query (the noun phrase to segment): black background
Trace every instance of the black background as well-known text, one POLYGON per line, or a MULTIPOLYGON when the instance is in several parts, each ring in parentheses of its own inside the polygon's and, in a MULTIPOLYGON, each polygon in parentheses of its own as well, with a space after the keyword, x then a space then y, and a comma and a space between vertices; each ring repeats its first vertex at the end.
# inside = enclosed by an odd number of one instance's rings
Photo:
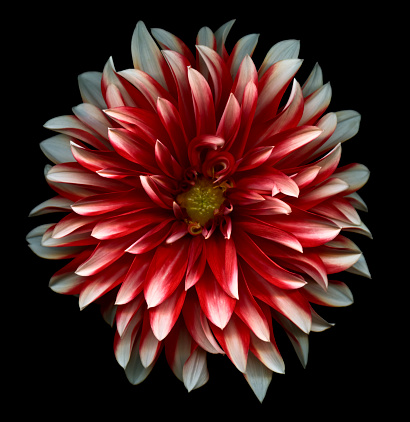
MULTIPOLYGON (((325 421, 336 416, 372 416, 384 409, 394 413, 398 403, 392 394, 402 374, 403 366, 397 363, 400 341, 396 339, 397 313, 392 304, 400 292, 396 281, 388 277, 387 267, 395 264, 385 256, 392 247, 388 242, 386 208, 393 211, 392 203, 382 205, 381 195, 385 196, 393 183, 394 175, 387 179, 383 169, 387 159, 391 169, 389 150, 392 140, 384 135, 386 114, 393 100, 382 99, 387 89, 385 28, 390 19, 385 15, 357 9, 353 3, 342 8, 304 3, 281 6, 270 2, 230 7, 201 2, 168 6, 158 3, 143 7, 136 3, 110 2, 89 7, 87 2, 24 9, 24 18, 18 18, 7 32, 9 52, 4 84, 14 92, 3 99, 13 123, 8 143, 12 152, 7 160, 11 170, 7 179, 6 221, 16 218, 14 241, 5 264, 14 271, 5 277, 7 310, 3 318, 9 332, 5 335, 6 355, 3 364, 12 370, 8 393, 25 405, 13 406, 16 415, 85 416, 107 420, 110 413, 119 417, 153 417, 155 421, 165 416, 190 420, 202 417, 244 416, 245 412, 251 412, 255 420, 261 416, 293 421, 303 416, 325 421), (302 368, 287 338, 278 332, 277 341, 286 365, 286 375, 275 374, 263 404, 259 403, 243 377, 225 357, 208 355, 209 382, 203 387, 188 394, 183 385, 173 374, 162 356, 147 379, 137 387, 129 384, 122 369, 116 362, 112 348, 114 332, 101 318, 98 307, 90 306, 80 312, 76 298, 56 294, 48 288, 49 277, 63 264, 58 261, 46 261, 34 255, 25 244, 25 233, 40 224, 53 221, 53 215, 28 219, 29 210, 54 195, 43 178, 43 168, 49 162, 39 149, 39 142, 54 134, 41 127, 49 118, 71 113, 71 108, 81 102, 76 75, 89 70, 101 71, 111 55, 118 71, 132 66, 130 47, 132 33, 138 20, 143 20, 149 28, 156 27, 168 30, 193 47, 198 29, 206 25, 214 30, 232 18, 237 19, 227 39, 228 52, 241 36, 257 32, 260 36, 253 58, 258 67, 270 47, 279 40, 294 38, 301 40, 300 56, 305 61, 296 78, 302 84, 317 61, 322 66, 325 82, 331 81, 333 93, 329 111, 352 109, 362 113, 360 133, 342 146, 342 164, 358 161, 371 169, 370 180, 360 193, 368 205, 369 213, 360 213, 373 234, 374 240, 353 234, 349 237, 356 242, 364 253, 373 276, 372 281, 349 273, 339 277, 351 287, 356 302, 350 307, 315 309, 335 326, 328 331, 310 334, 310 350, 307 368, 302 368)), ((397 227, 397 221, 389 222, 397 227)))

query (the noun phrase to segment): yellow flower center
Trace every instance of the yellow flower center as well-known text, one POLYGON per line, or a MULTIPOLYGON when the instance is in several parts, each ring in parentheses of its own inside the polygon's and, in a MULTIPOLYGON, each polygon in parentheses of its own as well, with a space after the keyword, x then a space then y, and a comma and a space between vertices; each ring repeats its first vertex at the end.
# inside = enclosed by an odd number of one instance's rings
POLYGON ((225 198, 223 194, 224 190, 222 187, 216 186, 210 181, 204 178, 199 178, 194 186, 187 191, 177 196, 177 201, 180 206, 186 209, 186 212, 193 222, 196 222, 203 226, 211 219, 214 217, 214 211, 219 209, 225 198))

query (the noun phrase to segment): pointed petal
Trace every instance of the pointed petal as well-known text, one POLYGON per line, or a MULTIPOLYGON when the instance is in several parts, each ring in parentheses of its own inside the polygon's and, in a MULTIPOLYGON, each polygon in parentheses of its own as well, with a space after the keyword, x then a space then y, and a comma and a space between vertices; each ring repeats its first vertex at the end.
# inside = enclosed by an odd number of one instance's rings
POLYGON ((142 365, 147 368, 155 361, 158 356, 161 349, 161 343, 155 336, 151 329, 148 311, 146 309, 143 319, 141 334, 141 340, 139 348, 139 353, 142 365))
POLYGON ((329 280, 328 287, 326 293, 316 282, 309 282, 301 291, 302 293, 310 302, 325 306, 340 307, 348 306, 353 303, 353 296, 350 290, 346 284, 342 282, 334 280, 329 280))
POLYGON ((79 89, 83 102, 92 104, 104 110, 107 106, 104 99, 102 93, 101 88, 102 72, 88 71, 90 72, 85 72, 79 75, 78 78, 79 89))
POLYGON ((179 316, 186 296, 186 292, 182 283, 181 283, 172 294, 160 304, 149 309, 149 313, 151 328, 156 338, 161 341, 169 334, 179 316))
POLYGON ((205 351, 198 346, 192 353, 186 362, 183 367, 183 381, 186 388, 189 392, 204 385, 208 381, 209 377, 209 373, 207 368, 206 355, 205 351))
POLYGON ((139 384, 145 380, 154 367, 155 361, 150 365, 147 368, 143 366, 140 357, 139 351, 140 341, 140 336, 137 341, 135 341, 129 361, 125 369, 125 373, 127 378, 131 384, 135 385, 139 384))
POLYGON ((231 239, 224 239, 217 231, 207 240, 206 245, 207 245, 206 250, 207 261, 217 281, 227 294, 236 299, 238 299, 238 272, 236 250, 234 241, 231 239))
POLYGON ((229 358, 239 370, 244 373, 246 370, 246 366, 249 348, 250 338, 249 328, 235 315, 232 316, 228 323, 223 330, 213 325, 212 329, 219 343, 229 358))
POLYGON ((246 372, 244 374, 245 378, 260 402, 262 403, 266 395, 266 393, 272 379, 272 371, 269 369, 254 356, 252 352, 249 353, 247 360, 246 372))
POLYGON ((156 250, 145 279, 144 294, 147 304, 149 308, 159 305, 173 293, 181 281, 185 273, 188 259, 189 239, 183 238, 174 243, 159 246, 156 250))
POLYGON ((233 312, 236 302, 236 300, 226 294, 217 281, 209 267, 207 266, 200 280, 195 285, 201 307, 207 318, 214 324, 222 330, 227 324, 233 312))
POLYGON ((271 47, 264 59, 261 66, 258 71, 259 78, 261 78, 266 71, 275 63, 282 60, 289 59, 295 59, 298 57, 300 48, 300 40, 289 39, 291 40, 284 40, 277 43, 271 47))
POLYGON ((231 53, 227 64, 229 68, 233 79, 235 78, 238 71, 239 67, 243 60, 247 55, 252 56, 253 53, 258 41, 259 34, 250 34, 241 38, 235 45, 231 53))

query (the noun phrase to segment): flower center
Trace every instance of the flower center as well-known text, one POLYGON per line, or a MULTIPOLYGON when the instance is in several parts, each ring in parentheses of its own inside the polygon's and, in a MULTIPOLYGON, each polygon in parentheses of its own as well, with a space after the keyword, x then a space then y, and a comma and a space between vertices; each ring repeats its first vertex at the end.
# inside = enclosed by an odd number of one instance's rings
POLYGON ((214 211, 219 209, 225 199, 223 194, 224 190, 222 187, 216 186, 210 181, 204 178, 198 178, 194 186, 187 191, 178 195, 177 197, 177 201, 181 207, 185 208, 186 211, 191 220, 198 223, 203 226, 214 217, 214 211))

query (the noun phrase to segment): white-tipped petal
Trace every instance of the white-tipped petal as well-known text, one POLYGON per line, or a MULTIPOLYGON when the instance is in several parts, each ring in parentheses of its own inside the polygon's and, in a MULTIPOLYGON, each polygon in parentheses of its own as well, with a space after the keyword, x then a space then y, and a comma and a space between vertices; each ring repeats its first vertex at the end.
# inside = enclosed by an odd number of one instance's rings
POLYGON ((78 81, 81 97, 84 103, 89 103, 94 105, 102 109, 107 108, 107 105, 103 97, 101 89, 101 85, 102 73, 100 72, 91 71, 83 73, 78 76, 78 81))
POLYGON ((287 40, 281 41, 272 46, 268 52, 261 66, 258 71, 259 79, 265 73, 267 69, 275 63, 281 60, 298 58, 299 53, 300 49, 300 40, 289 39, 291 40, 287 40))
POLYGON ((63 134, 59 134, 49 138, 45 140, 40 143, 40 147, 45 156, 51 161, 56 164, 67 162, 74 162, 76 161, 72 154, 71 150, 70 141, 73 139, 68 136, 63 134))
POLYGON ((245 378, 255 394, 259 401, 262 403, 266 395, 267 390, 271 382, 272 378, 272 371, 264 365, 249 351, 247 362, 246 371, 244 374, 245 378))
POLYGON ((321 68, 318 63, 316 63, 312 71, 302 88, 303 95, 305 98, 320 88, 323 84, 323 74, 321 68))
POLYGON ((189 392, 204 385, 209 379, 209 375, 207 367, 206 356, 206 352, 198 346, 184 364, 182 372, 183 380, 185 386, 189 392))

